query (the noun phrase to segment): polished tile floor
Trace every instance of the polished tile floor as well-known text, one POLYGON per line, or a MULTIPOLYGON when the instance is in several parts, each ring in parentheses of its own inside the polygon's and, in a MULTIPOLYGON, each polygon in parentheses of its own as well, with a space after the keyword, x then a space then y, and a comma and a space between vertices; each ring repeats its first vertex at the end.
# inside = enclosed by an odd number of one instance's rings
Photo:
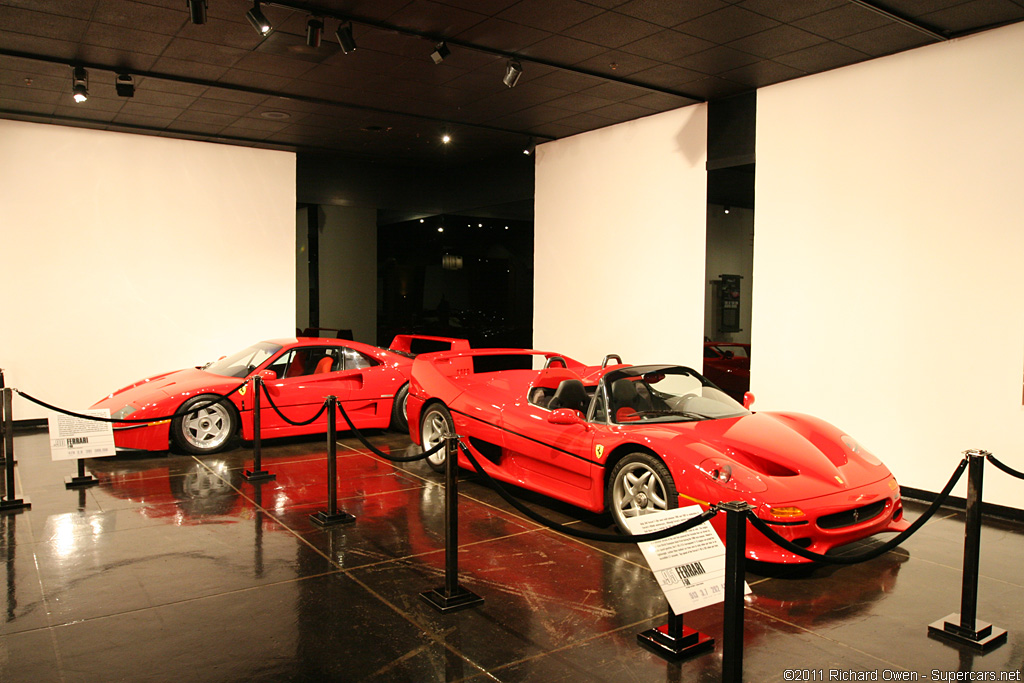
MULTIPOLYGON (((338 440, 338 505, 358 518, 350 525, 320 529, 308 517, 327 508, 326 445, 323 437, 265 442, 263 464, 277 479, 256 485, 243 480, 253 454, 246 443, 216 456, 121 457, 86 461, 100 485, 67 491, 63 478, 74 473, 74 463, 50 461, 44 432, 16 437, 17 495, 29 498, 31 510, 0 516, 0 576, 6 588, 0 603, 0 679, 3 683, 63 681, 608 681, 722 681, 722 606, 687 613, 684 621, 717 639, 714 652, 671 664, 637 646, 636 633, 665 622, 665 602, 635 545, 586 544, 543 529, 524 518, 468 474, 460 485, 460 583, 485 599, 480 606, 442 616, 418 595, 444 584, 443 480, 422 462, 394 465, 371 454, 350 436, 338 440)), ((926 625, 959 609, 964 525, 961 513, 943 510, 900 548, 868 563, 794 571, 756 565, 746 575, 752 588, 745 612, 744 681, 756 682, 799 680, 997 680, 1020 680, 1024 656, 1024 525, 988 520, 983 534, 978 616, 1010 631, 1007 644, 982 655, 929 638, 926 625), (1003 678, 978 678, 981 671, 1003 678)), ((535 509, 558 521, 608 532, 610 522, 520 491, 535 509)), ((402 455, 410 444, 403 435, 375 432, 369 438, 380 447, 402 455)), ((910 503, 912 519, 924 506, 910 503)))

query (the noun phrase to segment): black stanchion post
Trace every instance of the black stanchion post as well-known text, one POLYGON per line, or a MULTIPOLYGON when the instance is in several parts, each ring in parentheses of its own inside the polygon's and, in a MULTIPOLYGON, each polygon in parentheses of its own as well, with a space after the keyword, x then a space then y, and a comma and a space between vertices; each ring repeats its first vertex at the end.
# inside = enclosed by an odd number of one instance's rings
POLYGON ((336 404, 337 400, 335 396, 327 396, 328 432, 327 436, 328 452, 328 510, 319 512, 309 516, 311 521, 319 526, 323 527, 354 522, 356 518, 351 514, 339 510, 337 505, 336 424, 336 404))
POLYGON ((12 389, 4 387, 2 391, 2 414, 5 449, 5 494, 0 500, 0 513, 16 512, 30 508, 31 505, 27 498, 17 498, 15 491, 15 474, 14 470, 15 462, 13 442, 13 408, 12 389))
POLYGON ((263 387, 262 377, 258 376, 252 377, 253 393, 253 452, 254 461, 252 470, 246 470, 243 476, 248 481, 261 481, 277 478, 274 474, 262 469, 261 454, 261 394, 263 387))
POLYGON ((457 476, 458 436, 448 434, 445 438, 445 562, 445 587, 420 593, 422 598, 440 612, 446 613, 463 609, 483 603, 483 598, 459 585, 458 576, 458 493, 457 476))
POLYGON ((661 626, 637 634, 637 641, 643 647, 667 660, 674 661, 704 653, 713 650, 715 640, 709 636, 684 625, 682 614, 676 614, 670 605, 667 623, 661 626))
POLYGON ((726 514, 726 547, 725 570, 722 683, 742 683, 742 664, 743 656, 746 534, 747 515, 753 508, 750 504, 742 501, 733 501, 718 505, 726 514))
MULTIPOLYGON (((0 466, 5 465, 6 461, 7 446, 6 445, 6 420, 3 419, 4 414, 2 410, 2 403, 0 403, 0 466)), ((5 383, 4 372, 2 368, 0 368, 0 395, 6 387, 5 383)), ((2 398, 0 398, 0 402, 2 402, 2 398)))
POLYGON ((84 460, 80 458, 77 461, 77 476, 65 477, 65 484, 67 489, 78 489, 87 488, 98 484, 100 481, 90 474, 86 474, 85 469, 84 460))
POLYGON ((1007 638, 1007 631, 977 619, 977 600, 979 575, 980 541, 982 518, 982 498, 984 463, 989 453, 982 450, 969 450, 964 452, 968 460, 968 491, 966 505, 964 563, 963 567, 961 612, 951 614, 929 625, 929 636, 969 646, 978 650, 985 651, 1004 643, 1007 638))

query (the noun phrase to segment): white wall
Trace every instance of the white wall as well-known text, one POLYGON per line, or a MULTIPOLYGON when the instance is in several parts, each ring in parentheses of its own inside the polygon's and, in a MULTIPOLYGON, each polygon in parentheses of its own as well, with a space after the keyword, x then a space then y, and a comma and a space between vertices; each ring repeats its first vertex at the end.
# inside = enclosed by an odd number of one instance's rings
MULTIPOLYGON (((295 154, 145 136, 0 120, 0 297, 0 367, 4 367, 7 384, 67 409, 83 408, 128 383, 159 372, 200 364, 264 338, 294 334, 295 154)), ((16 397, 15 420, 45 417, 48 412, 16 397)))
MULTIPOLYGON (((849 431, 888 464, 903 485, 935 492, 945 484, 965 448, 984 448, 1018 469, 1024 469, 1024 411, 1022 407, 1024 320, 1020 304, 1024 287, 1024 125, 1024 88, 1011 88, 1024 70, 1024 23, 766 88, 758 96, 752 387, 761 409, 792 409, 814 413, 849 431)), ((985 482, 985 501, 1020 508, 1022 484, 991 468, 985 482)))
POLYGON ((609 353, 619 353, 627 363, 675 362, 700 366, 702 355, 706 217, 706 105, 697 105, 539 145, 536 153, 534 344, 538 349, 559 351, 593 365, 609 353))

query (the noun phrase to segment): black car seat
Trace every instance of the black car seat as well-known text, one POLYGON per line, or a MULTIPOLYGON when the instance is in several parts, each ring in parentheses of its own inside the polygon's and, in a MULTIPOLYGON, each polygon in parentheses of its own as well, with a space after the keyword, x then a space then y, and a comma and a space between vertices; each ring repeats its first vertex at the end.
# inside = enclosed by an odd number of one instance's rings
POLYGON ((582 382, 576 379, 566 379, 559 384, 547 407, 551 410, 559 408, 569 408, 585 414, 589 404, 590 398, 582 382))
POLYGON ((632 421, 638 419, 637 413, 652 410, 652 406, 649 400, 640 395, 637 390, 635 380, 624 378, 613 382, 611 387, 612 393, 613 413, 615 421, 632 421))

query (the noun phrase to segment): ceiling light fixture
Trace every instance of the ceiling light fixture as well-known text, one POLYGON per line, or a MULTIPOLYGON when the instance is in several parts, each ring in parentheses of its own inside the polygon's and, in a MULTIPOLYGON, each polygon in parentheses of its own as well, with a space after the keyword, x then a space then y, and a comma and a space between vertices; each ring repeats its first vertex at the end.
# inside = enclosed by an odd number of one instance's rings
POLYGON ((515 87, 519 80, 523 72, 521 64, 516 60, 510 59, 507 65, 505 74, 503 78, 503 83, 509 88, 515 87))
POLYGON ((322 40, 322 34, 324 23, 321 19, 312 17, 307 20, 306 39, 306 46, 313 48, 319 48, 322 40))
POLYGON ((260 8, 260 4, 259 0, 255 0, 253 7, 246 13, 246 17, 258 33, 264 36, 268 35, 272 30, 272 25, 262 12, 260 8))
POLYGON ((198 25, 206 24, 208 0, 187 0, 191 23, 198 25))
POLYGON ((336 33, 336 37, 344 54, 348 54, 356 50, 357 46, 353 34, 353 30, 351 22, 347 22, 339 25, 336 33))
POLYGON ((444 41, 441 42, 437 43, 434 50, 430 56, 435 64, 439 64, 452 53, 444 41))
POLYGON ((73 67, 73 99, 78 103, 85 102, 88 98, 88 73, 84 67, 73 67))
POLYGON ((116 78, 115 88, 118 96, 123 97, 130 98, 134 96, 135 88, 133 78, 130 74, 118 74, 116 78))

